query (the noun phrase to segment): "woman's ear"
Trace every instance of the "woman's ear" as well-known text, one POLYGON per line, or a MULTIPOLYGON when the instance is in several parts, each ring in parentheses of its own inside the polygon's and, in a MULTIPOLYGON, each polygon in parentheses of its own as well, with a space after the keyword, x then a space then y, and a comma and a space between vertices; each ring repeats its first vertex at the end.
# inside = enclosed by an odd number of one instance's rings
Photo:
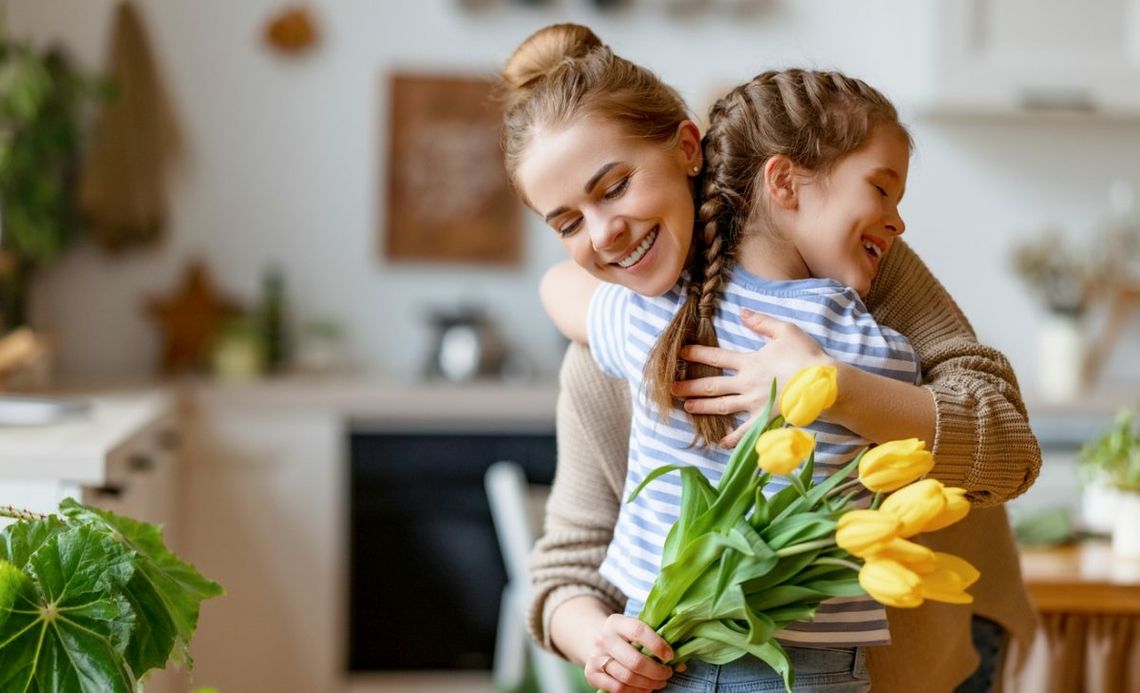
POLYGON ((784 209, 793 210, 798 207, 797 188, 797 168, 793 161, 785 155, 779 154, 769 158, 763 169, 763 184, 762 189, 770 202, 784 209))
POLYGON ((687 173, 692 177, 700 172, 703 162, 703 156, 699 127, 692 120, 684 120, 677 127, 677 148, 682 158, 682 162, 687 173))

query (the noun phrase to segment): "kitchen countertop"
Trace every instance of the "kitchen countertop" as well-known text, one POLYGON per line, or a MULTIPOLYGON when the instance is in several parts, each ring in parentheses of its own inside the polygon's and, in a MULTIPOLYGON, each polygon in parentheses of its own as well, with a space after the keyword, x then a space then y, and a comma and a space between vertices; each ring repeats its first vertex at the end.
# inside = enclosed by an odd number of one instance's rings
POLYGON ((106 466, 108 460, 120 446, 169 414, 173 401, 168 391, 153 388, 140 391, 100 394, 84 398, 92 404, 86 413, 49 424, 0 427, 0 479, 43 480, 61 480, 88 485, 99 485, 105 482, 106 466))
POLYGON ((412 424, 426 422, 481 425, 501 422, 553 426, 558 389, 557 383, 549 380, 518 382, 484 380, 456 383, 442 380, 398 381, 374 378, 288 376, 240 383, 228 383, 216 381, 187 381, 178 386, 182 399, 191 407, 209 407, 216 404, 228 406, 245 406, 268 413, 276 411, 313 411, 343 417, 356 425, 381 424, 412 424))

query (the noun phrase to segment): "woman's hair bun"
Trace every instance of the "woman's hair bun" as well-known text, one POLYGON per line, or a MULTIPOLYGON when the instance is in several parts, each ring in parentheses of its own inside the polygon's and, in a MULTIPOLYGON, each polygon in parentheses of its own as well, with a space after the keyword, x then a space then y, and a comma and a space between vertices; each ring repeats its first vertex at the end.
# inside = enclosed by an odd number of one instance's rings
POLYGON ((593 49, 602 46, 600 39, 587 27, 575 24, 564 23, 547 26, 534 33, 519 46, 508 60, 502 72, 502 76, 508 87, 514 89, 523 89, 547 75, 566 60, 584 57, 593 49))

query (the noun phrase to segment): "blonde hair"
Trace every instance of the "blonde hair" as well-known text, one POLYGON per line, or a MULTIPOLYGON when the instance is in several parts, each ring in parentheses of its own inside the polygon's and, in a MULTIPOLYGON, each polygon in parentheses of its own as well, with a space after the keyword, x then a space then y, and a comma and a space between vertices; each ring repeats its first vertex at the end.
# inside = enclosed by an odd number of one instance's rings
MULTIPOLYGON (((719 369, 698 368, 679 359, 680 348, 689 344, 716 344, 714 318, 721 288, 729 274, 742 230, 764 208, 756 204, 756 189, 767 161, 774 155, 786 155, 798 165, 819 175, 826 174, 840 159, 864 145, 875 125, 886 123, 895 126, 910 141, 893 105, 879 92, 862 81, 838 73, 793 69, 764 72, 720 98, 711 110, 708 130, 703 139, 704 165, 696 238, 705 255, 700 275, 695 270, 686 302, 660 337, 645 367, 650 396, 660 408, 671 406, 673 399, 669 386, 680 377, 702 377, 719 373, 719 369)), ((734 420, 729 415, 706 415, 693 418, 698 437, 708 442, 718 441, 733 429, 734 420)))

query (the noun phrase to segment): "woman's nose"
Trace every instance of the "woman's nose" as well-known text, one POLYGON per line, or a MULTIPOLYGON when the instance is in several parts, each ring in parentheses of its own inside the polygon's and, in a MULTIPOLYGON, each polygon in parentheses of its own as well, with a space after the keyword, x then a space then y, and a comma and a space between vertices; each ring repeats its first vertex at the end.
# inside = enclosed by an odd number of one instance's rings
POLYGON ((587 219, 589 227, 591 243, 595 251, 604 251, 613 247, 625 231, 625 222, 619 217, 615 216, 587 219))

